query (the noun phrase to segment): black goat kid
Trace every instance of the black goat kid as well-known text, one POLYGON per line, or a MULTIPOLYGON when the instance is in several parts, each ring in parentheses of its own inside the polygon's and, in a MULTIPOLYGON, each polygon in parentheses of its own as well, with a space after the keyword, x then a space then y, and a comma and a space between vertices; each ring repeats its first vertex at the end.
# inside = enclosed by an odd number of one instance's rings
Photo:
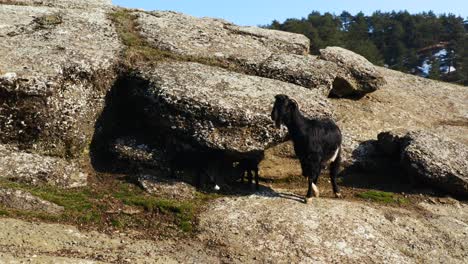
POLYGON ((330 119, 310 119, 303 116, 296 101, 285 95, 280 94, 275 96, 275 101, 271 115, 272 120, 274 121, 278 129, 283 123, 288 129, 289 135, 293 142, 296 155, 300 160, 303 176, 308 178, 308 189, 305 202, 308 203, 313 191, 315 196, 319 197, 319 191, 316 185, 317 181, 322 169, 326 167, 326 165, 330 160, 330 174, 332 187, 336 197, 341 197, 336 181, 337 176, 341 160, 341 147, 342 137, 339 127, 330 119))

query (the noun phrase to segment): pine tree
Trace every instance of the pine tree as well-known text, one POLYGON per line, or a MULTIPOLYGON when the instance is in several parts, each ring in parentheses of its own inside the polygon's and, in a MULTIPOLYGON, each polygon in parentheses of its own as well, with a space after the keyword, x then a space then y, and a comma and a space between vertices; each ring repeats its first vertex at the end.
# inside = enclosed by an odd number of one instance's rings
POLYGON ((432 61, 431 66, 429 73, 429 76, 428 76, 430 79, 439 80, 441 79, 440 66, 440 62, 438 58, 436 58, 432 61))
POLYGON ((390 68, 410 73, 419 74, 418 67, 426 60, 433 60, 433 54, 444 49, 447 51, 447 55, 434 61, 429 78, 439 79, 467 85, 468 79, 468 42, 467 38, 468 24, 463 19, 452 14, 436 16, 432 11, 415 14, 411 14, 406 11, 394 12, 375 12, 370 16, 366 16, 361 12, 354 16, 348 12, 344 11, 338 16, 328 13, 322 14, 314 10, 305 19, 288 19, 283 23, 274 20, 269 28, 304 34, 311 40, 311 53, 317 54, 321 48, 329 46, 340 46, 351 50, 362 55, 375 64, 386 65, 390 68), (449 73, 440 72, 440 66, 451 67, 449 73))

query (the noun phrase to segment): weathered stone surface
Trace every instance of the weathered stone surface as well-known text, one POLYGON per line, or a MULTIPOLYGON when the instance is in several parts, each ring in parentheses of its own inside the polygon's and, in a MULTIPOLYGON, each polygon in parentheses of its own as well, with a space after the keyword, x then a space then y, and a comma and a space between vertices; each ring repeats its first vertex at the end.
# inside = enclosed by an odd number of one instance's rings
POLYGON ((150 263, 161 264, 192 263, 218 263, 217 254, 194 239, 182 242, 178 240, 169 238, 147 239, 138 239, 127 232, 108 234, 92 231, 79 230, 76 226, 69 225, 31 222, 15 219, 1 217, 0 222, 0 262, 10 263, 8 256, 13 254, 14 260, 26 260, 12 263, 22 263, 27 262, 40 264, 49 263, 67 264, 71 263, 88 264, 128 262, 138 264, 150 263), (66 256, 69 258, 61 258, 57 256, 66 256))
POLYGON ((138 78, 149 80, 147 95, 154 101, 152 112, 153 118, 148 119, 159 123, 173 135, 183 138, 186 143, 192 144, 196 148, 202 148, 221 151, 227 153, 240 155, 263 150, 269 146, 281 142, 287 133, 285 129, 279 130, 275 129, 271 120, 270 114, 275 95, 281 93, 289 95, 298 101, 303 112, 308 116, 319 117, 331 116, 331 111, 328 100, 317 91, 274 80, 234 73, 219 68, 193 63, 169 62, 160 64, 154 68, 149 68, 142 71, 138 78))
POLYGON ((0 145, 0 177, 15 181, 26 183, 34 185, 45 184, 67 188, 85 186, 87 182, 87 174, 81 171, 79 166, 73 161, 68 161, 64 159, 19 151, 17 148, 5 145, 0 145))
POLYGON ((188 200, 195 198, 196 191, 195 187, 184 182, 179 181, 174 179, 164 178, 159 176, 149 175, 138 175, 138 181, 141 186, 145 190, 149 193, 159 197, 167 199, 188 200))
POLYGON ((206 18, 197 18, 179 13, 171 12, 158 12, 149 13, 141 12, 134 12, 138 17, 137 21, 139 26, 140 33, 148 40, 150 44, 157 48, 173 52, 177 54, 196 57, 231 60, 247 65, 252 65, 259 64, 273 54, 280 53, 307 54, 309 50, 309 41, 306 37, 302 35, 253 27, 240 27, 220 19, 206 18))
POLYGON ((431 133, 419 132, 410 132, 402 139, 403 145, 401 156, 401 164, 407 171, 410 175, 430 184, 436 188, 440 189, 450 194, 468 197, 468 146, 450 139, 441 137, 431 133))
POLYGON ((50 7, 69 8, 91 9, 92 8, 109 8, 113 5, 111 0, 52 0, 0 0, 0 4, 22 5, 33 6, 46 6, 50 7))
POLYGON ((337 75, 333 82, 333 88, 332 93, 341 97, 351 95, 362 95, 376 90, 386 83, 383 75, 379 73, 376 67, 365 58, 351 51, 338 47, 327 47, 327 48, 320 50, 320 54, 319 58, 328 61, 336 63, 340 67, 344 68, 346 71, 337 75))
MULTIPOLYGON (((101 111, 106 93, 114 79, 114 67, 119 56, 120 42, 104 10, 96 9, 89 10, 65 9, 37 6, 0 5, 0 143, 17 143, 23 148, 59 156, 78 157, 89 142, 97 115, 101 111)), ((63 1, 67 3, 74 3, 71 1, 63 1)))
POLYGON ((345 70, 340 67, 335 63, 319 59, 315 56, 310 55, 280 54, 276 54, 269 57, 259 68, 256 73, 261 76, 272 78, 299 85, 308 88, 313 88, 318 89, 325 95, 329 95, 330 91, 333 87, 333 81, 338 74, 344 74, 345 70))
POLYGON ((65 209, 62 207, 50 202, 39 198, 29 193, 24 191, 6 188, 0 187, 0 205, 10 208, 27 211, 41 212, 45 213, 54 214, 59 214, 65 209))
POLYGON ((320 263, 374 263, 389 262, 396 263, 437 262, 463 263, 467 256, 464 243, 468 242, 467 223, 467 207, 464 203, 461 207, 420 204, 434 212, 430 217, 421 215, 417 216, 414 212, 400 208, 376 207, 366 204, 342 200, 320 198, 307 205, 292 199, 278 196, 273 193, 263 193, 251 196, 217 199, 200 217, 200 238, 220 245, 235 258, 240 257, 239 263, 255 262, 320 263))
POLYGON ((196 18, 178 13, 170 12, 154 12, 150 13, 134 12, 137 14, 140 33, 154 47, 182 55, 226 61, 239 65, 248 73, 264 77, 276 79, 300 85, 309 88, 319 88, 327 96, 333 87, 333 93, 338 96, 359 95, 374 91, 385 82, 382 77, 378 75, 373 65, 361 56, 347 50, 335 48, 328 48, 324 50, 319 58, 307 54, 309 49, 309 40, 303 35, 289 33, 252 27, 239 27, 223 20, 207 18, 196 18))

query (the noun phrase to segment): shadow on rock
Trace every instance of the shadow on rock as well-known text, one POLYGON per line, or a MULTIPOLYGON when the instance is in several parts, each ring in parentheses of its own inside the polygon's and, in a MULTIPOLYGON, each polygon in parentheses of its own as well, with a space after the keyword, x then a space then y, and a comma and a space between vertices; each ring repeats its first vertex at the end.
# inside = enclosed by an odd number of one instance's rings
POLYGON ((122 77, 117 80, 115 84, 106 96, 105 103, 105 107, 95 124, 95 129, 90 148, 90 156, 92 165, 95 170, 99 172, 112 173, 138 173, 147 168, 156 168, 162 160, 163 155, 156 144, 160 139, 156 131, 147 120, 145 111, 150 105, 150 101, 138 93, 138 88, 145 86, 145 81, 136 79, 124 78, 122 77))
POLYGON ((165 186, 169 189, 181 183, 197 186, 200 190, 211 192, 216 185, 225 186, 220 193, 239 195, 252 194, 249 188, 241 184, 237 184, 242 173, 247 170, 255 170, 264 154, 255 152, 244 154, 249 157, 248 162, 244 156, 230 155, 219 150, 215 151, 205 148, 196 148, 191 145, 190 139, 185 138, 168 129, 162 129, 160 123, 166 121, 156 114, 158 107, 154 99, 146 94, 149 84, 146 80, 136 77, 132 74, 128 73, 119 78, 106 96, 104 109, 95 124, 95 129, 90 148, 90 158, 93 167, 97 172, 126 175, 123 180, 140 185, 149 192, 158 189, 156 185, 165 186))
POLYGON ((390 156, 380 150, 375 139, 360 143, 359 146, 352 152, 353 163, 342 171, 339 176, 340 180, 340 185, 348 187, 368 189, 374 189, 388 192, 405 193, 416 193, 427 192, 417 186, 413 179, 410 178, 400 166, 399 158, 394 156, 390 156))

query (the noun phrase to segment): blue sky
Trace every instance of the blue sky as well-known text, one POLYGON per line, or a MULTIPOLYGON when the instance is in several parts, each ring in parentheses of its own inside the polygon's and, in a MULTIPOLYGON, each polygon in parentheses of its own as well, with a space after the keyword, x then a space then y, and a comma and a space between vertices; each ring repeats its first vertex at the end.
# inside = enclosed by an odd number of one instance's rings
POLYGON ((125 7, 140 8, 147 10, 171 10, 181 12, 199 17, 205 16, 222 18, 240 25, 262 25, 269 24, 274 18, 282 22, 287 18, 299 18, 307 16, 310 12, 314 10, 339 14, 344 10, 354 14, 362 10, 365 14, 370 14, 377 10, 385 11, 400 10, 407 10, 411 13, 433 10, 436 14, 443 13, 453 13, 461 16, 465 18, 468 17, 468 0, 113 0, 113 4, 125 7))

